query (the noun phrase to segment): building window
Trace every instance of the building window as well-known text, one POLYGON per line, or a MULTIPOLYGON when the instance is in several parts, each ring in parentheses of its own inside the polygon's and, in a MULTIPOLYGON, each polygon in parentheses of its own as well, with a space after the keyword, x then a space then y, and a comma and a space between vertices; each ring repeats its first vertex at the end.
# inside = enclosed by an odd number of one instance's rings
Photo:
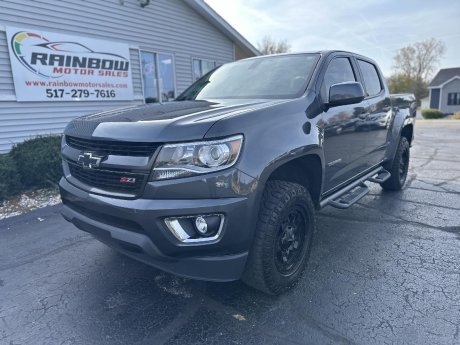
POLYGON ((155 54, 149 52, 141 51, 141 62, 143 79, 144 97, 146 103, 153 103, 159 101, 158 94, 158 88, 157 71, 155 59, 155 54))
POLYGON ((458 93, 448 93, 448 98, 447 105, 460 105, 460 92, 458 93))
POLYGON ((209 60, 193 59, 193 80, 194 82, 210 71, 217 67, 217 63, 214 61, 209 60))
POLYGON ((174 100, 176 96, 175 88, 174 67, 174 60, 172 54, 156 53, 145 51, 140 52, 141 61, 144 93, 145 101, 146 103, 165 102, 174 100))
POLYGON ((175 93, 174 70, 173 56, 170 54, 164 54, 160 53, 162 54, 158 54, 158 68, 160 79, 160 86, 162 98, 162 101, 169 101, 174 100, 176 96, 175 93))

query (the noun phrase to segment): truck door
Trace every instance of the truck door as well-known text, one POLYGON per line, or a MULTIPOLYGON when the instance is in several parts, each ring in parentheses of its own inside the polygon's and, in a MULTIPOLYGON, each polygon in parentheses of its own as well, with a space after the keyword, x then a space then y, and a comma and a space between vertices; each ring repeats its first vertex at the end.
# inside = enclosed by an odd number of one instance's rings
POLYGON ((367 94, 366 101, 368 102, 367 117, 365 120, 358 124, 358 129, 366 133, 366 160, 370 167, 379 163, 383 160, 388 142, 388 134, 393 115, 390 97, 388 91, 385 90, 385 86, 378 68, 372 62, 357 58, 357 64, 361 73, 364 88, 367 94))
MULTIPOLYGON (((323 144, 325 159, 325 172, 324 191, 326 192, 331 190, 335 187, 362 172, 366 169, 364 157, 366 153, 366 135, 364 132, 356 131, 356 124, 366 118, 368 106, 367 101, 356 104, 344 105, 330 108, 324 111, 320 122, 324 133, 324 140, 323 144)), ((329 90, 331 85, 344 82, 359 81, 358 73, 350 57, 339 55, 330 60, 326 70, 319 90, 320 98, 323 103, 327 103, 329 98, 329 90)))

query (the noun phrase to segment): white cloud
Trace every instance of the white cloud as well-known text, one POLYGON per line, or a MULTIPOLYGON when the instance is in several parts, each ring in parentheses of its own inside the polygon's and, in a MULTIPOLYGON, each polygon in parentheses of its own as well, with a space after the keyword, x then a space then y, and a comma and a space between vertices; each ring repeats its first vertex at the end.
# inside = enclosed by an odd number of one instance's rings
POLYGON ((460 66, 460 32, 458 28, 458 18, 460 18, 460 3, 446 0, 431 1, 415 0, 400 1, 392 0, 346 0, 322 0, 321 2, 312 0, 286 0, 280 1, 264 0, 206 0, 207 3, 255 45, 267 34, 277 39, 286 39, 291 43, 293 51, 301 51, 331 49, 350 50, 374 58, 380 65, 386 76, 391 73, 392 59, 398 49, 405 45, 432 37, 441 39, 446 43, 447 52, 442 62, 442 67, 460 66))

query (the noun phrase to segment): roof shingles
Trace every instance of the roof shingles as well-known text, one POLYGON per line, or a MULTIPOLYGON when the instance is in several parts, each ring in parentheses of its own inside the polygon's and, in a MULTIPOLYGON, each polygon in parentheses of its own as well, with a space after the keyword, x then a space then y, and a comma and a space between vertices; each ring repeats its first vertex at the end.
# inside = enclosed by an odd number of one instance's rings
POLYGON ((429 85, 431 87, 436 87, 453 78, 456 76, 460 77, 460 67, 456 67, 458 68, 450 68, 442 69, 438 72, 429 85))

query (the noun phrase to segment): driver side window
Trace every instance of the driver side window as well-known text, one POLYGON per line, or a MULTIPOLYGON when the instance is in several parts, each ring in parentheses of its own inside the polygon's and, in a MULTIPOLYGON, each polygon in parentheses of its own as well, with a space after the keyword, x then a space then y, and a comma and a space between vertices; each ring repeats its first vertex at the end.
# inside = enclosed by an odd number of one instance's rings
POLYGON ((329 64, 326 71, 321 88, 320 93, 321 98, 323 102, 328 102, 329 98, 329 91, 330 87, 334 84, 346 82, 350 82, 357 81, 356 77, 353 71, 349 58, 341 57, 339 58, 334 58, 329 64))

